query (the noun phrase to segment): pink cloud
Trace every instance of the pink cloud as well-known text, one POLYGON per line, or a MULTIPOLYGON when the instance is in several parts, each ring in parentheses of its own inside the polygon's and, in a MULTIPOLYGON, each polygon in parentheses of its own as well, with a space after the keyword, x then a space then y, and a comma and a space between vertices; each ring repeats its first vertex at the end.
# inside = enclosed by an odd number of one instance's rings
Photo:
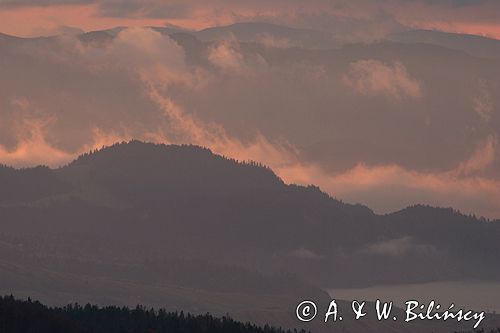
POLYGON ((362 95, 380 95, 385 96, 391 99, 400 100, 406 98, 416 99, 422 97, 422 90, 421 83, 417 80, 412 78, 404 65, 398 62, 391 64, 385 64, 377 60, 368 59, 370 60, 362 60, 351 63, 348 73, 344 75, 343 80, 345 84, 349 86, 362 95))
MULTIPOLYGON (((202 91, 208 83, 216 83, 217 73, 187 66, 182 50, 169 39, 152 30, 135 28, 122 31, 112 44, 102 49, 81 45, 70 37, 62 42, 71 56, 57 61, 71 61, 84 66, 82 70, 95 71, 97 66, 103 66, 97 71, 129 71, 139 82, 145 99, 152 103, 154 108, 147 110, 155 114, 154 122, 147 122, 147 126, 137 126, 136 118, 121 122, 122 113, 108 115, 113 122, 102 121, 106 115, 102 109, 95 113, 85 114, 90 108, 83 109, 80 118, 89 117, 95 124, 85 129, 88 133, 75 150, 61 149, 58 140, 64 140, 64 136, 54 137, 52 126, 64 113, 51 113, 41 109, 29 98, 17 97, 10 102, 20 116, 17 143, 13 149, 0 146, 0 159, 3 163, 19 166, 39 164, 62 165, 84 151, 132 138, 165 143, 192 143, 210 147, 214 152, 241 160, 256 160, 269 166, 288 183, 315 184, 330 194, 347 201, 364 203, 380 212, 392 211, 417 202, 456 207, 466 212, 474 212, 491 217, 500 217, 498 205, 500 201, 500 181, 483 177, 483 170, 490 168, 497 157, 498 146, 496 136, 486 136, 471 155, 449 170, 440 171, 414 170, 395 164, 368 165, 361 163, 349 169, 336 173, 325 171, 319 164, 309 163, 300 159, 300 150, 283 139, 270 139, 259 133, 243 140, 232 135, 220 123, 200 119, 177 103, 171 88, 174 82, 193 91, 202 91)), ((391 98, 418 98, 421 86, 402 65, 382 63, 368 60, 353 67, 356 72, 354 78, 368 80, 360 85, 369 93, 382 94, 391 98)), ((228 65, 232 75, 239 75, 235 68, 259 68, 259 63, 242 55, 237 44, 219 44, 222 49, 213 49, 217 56, 211 60, 223 68, 228 65)), ((327 74, 319 67, 308 80, 315 82, 327 74)), ((146 113, 138 113, 142 118, 146 113)))
POLYGON ((94 30, 120 26, 139 26, 162 25, 166 22, 191 29, 200 29, 216 25, 222 25, 245 21, 265 21, 287 25, 333 31, 340 31, 344 34, 354 34, 377 37, 401 25, 414 28, 437 29, 447 31, 485 35, 500 38, 500 4, 496 1, 480 1, 466 5, 457 5, 450 1, 398 0, 362 0, 358 1, 338 0, 313 0, 306 3, 297 0, 245 1, 213 0, 209 2, 197 0, 182 1, 178 0, 162 1, 158 0, 138 1, 71 1, 46 1, 42 3, 35 1, 14 1, 4 2, 0 14, 0 31, 18 35, 30 35, 42 28, 49 32, 60 26, 76 26, 85 30, 94 30), (354 32, 364 25, 363 31, 354 32))

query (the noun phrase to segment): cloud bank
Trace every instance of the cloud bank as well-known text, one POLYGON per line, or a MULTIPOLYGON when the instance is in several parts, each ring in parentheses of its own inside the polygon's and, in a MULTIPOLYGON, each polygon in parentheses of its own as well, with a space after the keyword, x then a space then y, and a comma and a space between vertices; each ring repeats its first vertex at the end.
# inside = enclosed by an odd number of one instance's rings
MULTIPOLYGON (((497 94, 489 93, 487 100, 490 106, 487 121, 478 113, 475 101, 484 89, 494 91, 498 76, 490 61, 468 68, 469 57, 459 53, 450 67, 429 67, 420 54, 385 51, 388 55, 381 58, 378 47, 367 45, 361 52, 351 49, 318 51, 247 44, 230 39, 212 43, 198 43, 186 38, 175 40, 151 29, 133 28, 123 30, 106 45, 84 42, 71 35, 39 41, 15 41, 0 45, 0 51, 6 64, 0 79, 0 163, 18 166, 48 164, 54 167, 66 163, 79 154, 118 141, 133 139, 167 143, 191 143, 207 146, 217 153, 243 160, 256 160, 268 165, 287 182, 318 185, 333 196, 351 202, 364 202, 379 212, 395 210, 416 203, 450 206, 490 217, 499 217, 500 186, 498 133, 497 94), (458 68, 467 70, 460 73, 474 80, 453 80, 458 68), (480 82, 489 82, 486 88, 480 82)), ((428 61, 449 61, 450 56, 424 51, 428 61)))

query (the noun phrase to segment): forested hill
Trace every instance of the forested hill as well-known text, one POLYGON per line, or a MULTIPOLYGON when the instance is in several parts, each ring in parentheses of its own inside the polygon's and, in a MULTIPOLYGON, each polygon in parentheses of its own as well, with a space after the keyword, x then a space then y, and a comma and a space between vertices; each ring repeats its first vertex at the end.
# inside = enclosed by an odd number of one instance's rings
POLYGON ((203 147, 154 144, 133 141, 115 145, 81 156, 67 166, 57 169, 42 167, 18 170, 0 166, 0 218, 2 222, 1 246, 9 247, 0 258, 18 264, 24 257, 29 271, 41 261, 30 258, 45 257, 49 268, 75 266, 59 263, 62 259, 74 263, 77 259, 93 266, 82 270, 81 265, 72 272, 78 274, 103 274, 121 277, 125 276, 142 281, 167 281, 187 287, 208 288, 226 291, 247 290, 269 291, 298 290, 295 282, 263 283, 250 272, 259 272, 265 275, 287 272, 316 286, 344 287, 470 279, 491 281, 500 278, 499 253, 500 223, 464 215, 452 209, 416 205, 392 214, 378 215, 365 206, 344 203, 329 196, 313 185, 306 187, 286 184, 270 169, 254 162, 243 163, 215 154, 203 147), (187 262, 201 262, 215 268, 208 271, 221 272, 246 271, 244 279, 232 279, 234 274, 220 274, 221 278, 215 279, 193 264, 180 265, 174 263, 187 262), (195 268, 189 270, 198 280, 186 279, 186 266, 195 268), (253 280, 247 287, 239 282, 253 280), (26 244, 21 249, 16 244, 26 244))
POLYGON ((195 316, 189 314, 168 312, 161 309, 157 311, 138 306, 134 309, 113 306, 101 307, 90 305, 81 306, 76 304, 60 308, 50 308, 38 302, 17 300, 12 296, 0 297, 0 333, 26 333, 30 332, 45 333, 158 333, 166 332, 171 333, 280 333, 292 332, 267 326, 261 327, 248 323, 244 324, 226 317, 216 318, 208 314, 195 316))

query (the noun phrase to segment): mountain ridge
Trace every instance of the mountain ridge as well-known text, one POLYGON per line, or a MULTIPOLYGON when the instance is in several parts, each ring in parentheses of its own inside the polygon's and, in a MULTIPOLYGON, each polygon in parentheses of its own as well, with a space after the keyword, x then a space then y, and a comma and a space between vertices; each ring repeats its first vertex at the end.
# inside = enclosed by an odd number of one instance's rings
MULTIPOLYGON (((346 205, 359 207, 373 213, 373 210, 363 204, 357 203, 350 204, 345 202, 322 191, 318 186, 311 184, 306 186, 294 184, 285 184, 281 178, 275 174, 273 170, 267 166, 255 161, 242 161, 214 153, 208 148, 202 146, 190 144, 169 144, 144 142, 139 140, 132 140, 117 143, 108 146, 104 146, 79 155, 70 162, 60 167, 52 168, 45 165, 39 165, 31 167, 16 168, 5 164, 0 164, 0 177, 6 173, 15 174, 45 173, 45 178, 51 174, 64 173, 67 169, 83 167, 91 165, 95 167, 116 167, 116 165, 106 165, 106 161, 118 163, 109 157, 118 157, 123 160, 119 162, 125 162, 137 161, 137 158, 149 158, 156 159, 155 155, 167 154, 172 155, 162 161, 164 162, 188 158, 193 159, 189 163, 195 164, 199 162, 198 158, 212 158, 221 164, 227 163, 242 170, 250 170, 257 171, 265 180, 277 184, 300 188, 308 188, 334 200, 346 205), (151 148, 148 153, 141 149, 146 147, 151 148)), ((396 214, 411 210, 421 209, 422 210, 445 210, 466 217, 467 215, 451 207, 441 207, 418 203, 415 203, 411 205, 392 212, 377 215, 383 216, 396 214)), ((477 216, 479 220, 500 221, 497 219, 487 219, 481 216, 477 216)), ((469 214, 469 217, 474 216, 476 214, 469 214)))

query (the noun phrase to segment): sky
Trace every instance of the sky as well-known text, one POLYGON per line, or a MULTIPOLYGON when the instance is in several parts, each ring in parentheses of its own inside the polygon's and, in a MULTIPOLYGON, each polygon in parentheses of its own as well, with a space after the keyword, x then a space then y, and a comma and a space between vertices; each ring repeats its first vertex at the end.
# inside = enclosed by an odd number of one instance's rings
MULTIPOLYGON (((500 219, 500 113, 500 57, 483 57, 476 54, 497 54, 500 47, 483 40, 476 44, 458 39, 450 50, 439 45, 376 43, 385 36, 416 28, 433 29, 499 37, 500 2, 456 0, 305 1, 186 1, 0 0, 0 32, 23 37, 59 35, 56 39, 13 40, 0 37, 0 163, 21 168, 41 164, 57 167, 66 164, 81 153, 120 141, 134 139, 166 143, 192 143, 208 147, 217 153, 242 160, 256 160, 269 166, 288 183, 313 184, 335 197, 348 202, 365 204, 381 214, 419 203, 456 208, 464 212, 500 219), (298 29, 289 30, 267 25, 243 25, 206 43, 183 36, 174 38, 144 26, 162 26, 196 30, 237 22, 266 22, 298 29), (118 26, 130 27, 119 31, 107 44, 81 42, 78 33, 118 26)), ((214 35, 194 34, 197 39, 209 39, 214 35)))
POLYGON ((201 29, 213 26, 245 21, 261 21, 331 31, 351 20, 364 24, 367 34, 370 30, 393 29, 399 26, 475 34, 500 38, 500 3, 495 0, 348 0, 313 0, 309 1, 289 0, 216 0, 210 1, 190 0, 56 0, 0 0, 0 31, 17 36, 36 36, 56 33, 69 27, 90 31, 123 26, 173 25, 189 29, 201 29))

